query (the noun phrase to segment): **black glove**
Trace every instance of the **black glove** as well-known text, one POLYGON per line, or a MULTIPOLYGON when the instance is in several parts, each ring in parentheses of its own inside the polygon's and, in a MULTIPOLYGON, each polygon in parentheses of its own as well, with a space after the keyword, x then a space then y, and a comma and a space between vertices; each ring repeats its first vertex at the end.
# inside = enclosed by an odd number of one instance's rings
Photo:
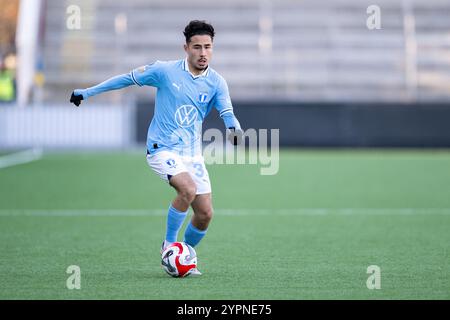
POLYGON ((81 100, 83 100, 83 95, 75 95, 73 91, 70 99, 70 102, 75 104, 77 107, 81 104, 81 100))
POLYGON ((241 144, 242 140, 242 132, 240 129, 236 130, 235 127, 231 127, 227 129, 228 133, 228 140, 229 140, 231 144, 236 145, 234 146, 241 144))

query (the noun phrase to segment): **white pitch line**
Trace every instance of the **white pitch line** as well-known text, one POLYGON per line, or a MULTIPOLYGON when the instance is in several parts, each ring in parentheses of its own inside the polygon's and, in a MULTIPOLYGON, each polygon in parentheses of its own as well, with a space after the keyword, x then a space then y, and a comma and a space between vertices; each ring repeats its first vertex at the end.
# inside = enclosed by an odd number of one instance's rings
MULTIPOLYGON (((327 215, 331 216, 362 215, 423 215, 450 215, 450 208, 341 208, 337 209, 331 208, 301 208, 297 209, 278 209, 274 210, 264 209, 216 209, 214 214, 220 216, 267 216, 271 215, 280 216, 322 216, 327 215)), ((40 216, 49 217, 112 217, 116 216, 120 217, 135 216, 167 216, 167 209, 148 210, 138 209, 83 209, 79 210, 71 209, 64 209, 60 210, 56 209, 46 210, 24 209, 0 209, 0 217, 40 216)))
POLYGON ((70 209, 56 210, 55 209, 45 210, 23 209, 24 210, 16 209, 12 210, 4 209, 0 209, 0 216, 32 216, 65 217, 110 217, 117 216, 121 217, 132 216, 163 216, 167 214, 167 210, 134 210, 100 209, 88 209, 74 210, 70 209))
POLYGON ((41 159, 43 155, 43 152, 41 148, 35 148, 31 149, 6 155, 0 157, 0 169, 14 166, 27 163, 41 159))

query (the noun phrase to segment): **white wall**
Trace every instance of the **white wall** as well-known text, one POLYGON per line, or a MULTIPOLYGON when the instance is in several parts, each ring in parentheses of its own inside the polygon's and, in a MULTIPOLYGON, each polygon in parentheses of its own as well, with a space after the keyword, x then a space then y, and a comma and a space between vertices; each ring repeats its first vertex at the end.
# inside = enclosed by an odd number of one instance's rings
POLYGON ((133 107, 89 105, 89 107, 83 106, 79 108, 67 106, 53 106, 18 108, 14 106, 0 106, 0 148, 17 148, 39 146, 37 147, 58 148, 117 148, 129 146, 134 143, 133 120, 133 107))

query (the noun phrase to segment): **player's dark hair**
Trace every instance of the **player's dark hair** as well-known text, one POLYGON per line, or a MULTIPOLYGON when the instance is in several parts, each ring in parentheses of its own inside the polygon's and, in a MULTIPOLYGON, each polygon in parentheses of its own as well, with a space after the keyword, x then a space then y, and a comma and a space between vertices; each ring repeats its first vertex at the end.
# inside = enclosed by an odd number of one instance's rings
POLYGON ((189 42, 191 38, 192 37, 196 35, 210 35, 212 40, 213 40, 215 33, 214 29, 212 25, 202 20, 194 20, 189 22, 189 23, 185 28, 184 32, 183 32, 186 39, 186 43, 190 43, 189 42))

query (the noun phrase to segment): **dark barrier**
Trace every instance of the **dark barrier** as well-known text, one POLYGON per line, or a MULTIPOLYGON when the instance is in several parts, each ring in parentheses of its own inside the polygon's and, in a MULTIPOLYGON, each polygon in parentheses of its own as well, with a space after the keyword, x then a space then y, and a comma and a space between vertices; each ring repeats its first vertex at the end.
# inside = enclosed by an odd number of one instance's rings
MULTIPOLYGON (((271 129, 276 128, 280 129, 280 146, 332 147, 450 147, 450 104, 323 104, 313 104, 262 102, 234 102, 235 113, 244 129, 251 128, 260 129, 264 128, 271 129)), ((153 102, 143 101, 138 104, 137 131, 137 142, 145 142, 148 125, 153 115, 153 102)), ((204 129, 213 127, 223 129, 224 125, 214 109, 204 123, 204 129)))

